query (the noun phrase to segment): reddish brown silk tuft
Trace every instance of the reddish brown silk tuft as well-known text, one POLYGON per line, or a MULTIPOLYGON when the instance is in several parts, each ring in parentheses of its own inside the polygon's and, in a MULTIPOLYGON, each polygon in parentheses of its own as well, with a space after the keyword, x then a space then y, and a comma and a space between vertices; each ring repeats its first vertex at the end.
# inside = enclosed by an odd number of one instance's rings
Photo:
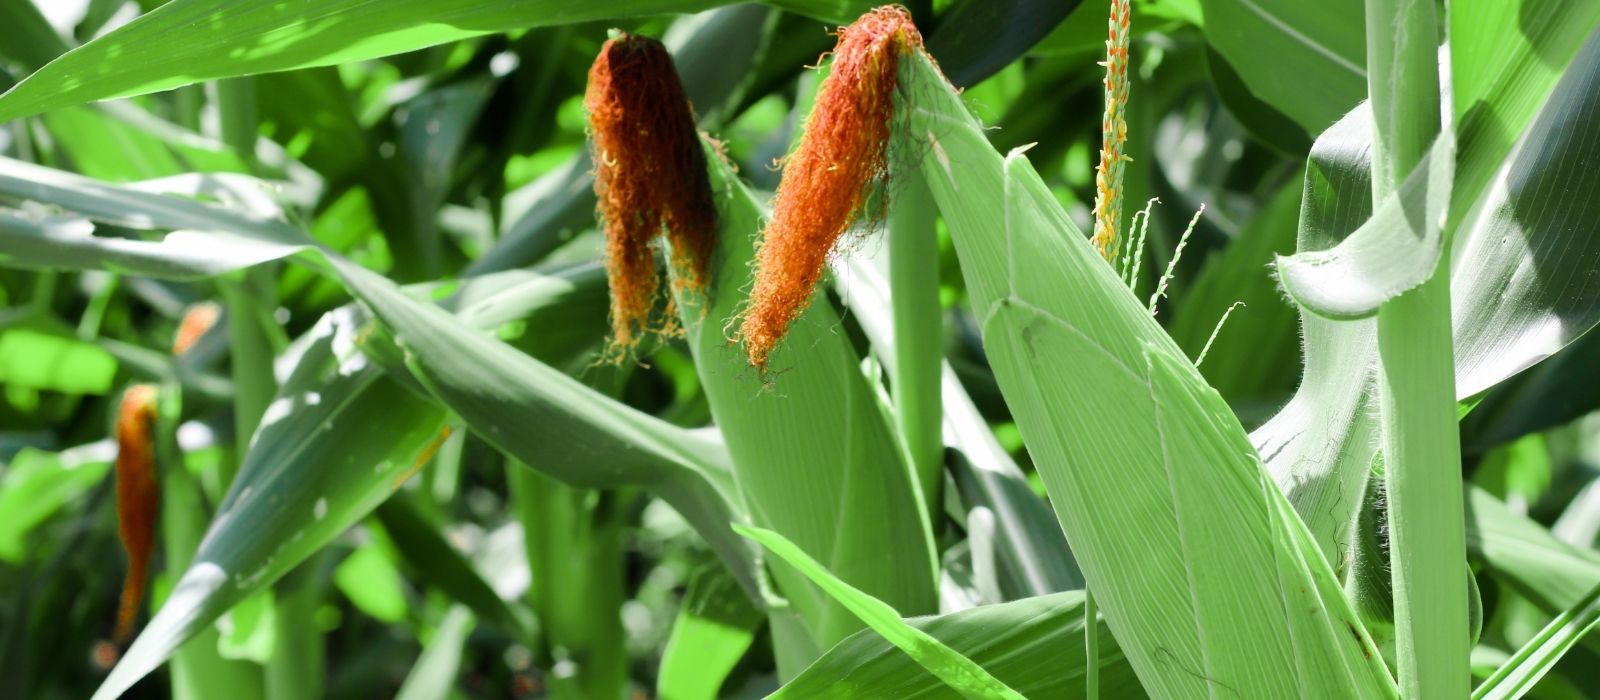
POLYGON ((647 330, 660 285, 654 262, 654 239, 664 228, 672 249, 672 265, 677 286, 684 291, 701 293, 709 282, 709 265, 714 246, 716 215, 705 159, 691 109, 669 54, 658 40, 622 33, 604 44, 590 71, 585 101, 593 144, 598 208, 606 235, 606 263, 611 292, 612 359, 621 360, 647 330))
POLYGON ((883 7, 868 13, 840 31, 831 70, 822 83, 799 146, 787 160, 775 200, 773 212, 757 253, 757 272, 752 296, 739 332, 751 364, 764 370, 769 356, 796 317, 805 310, 832 248, 863 210, 872 186, 888 177, 888 149, 900 57, 922 48, 922 38, 903 7, 883 7))

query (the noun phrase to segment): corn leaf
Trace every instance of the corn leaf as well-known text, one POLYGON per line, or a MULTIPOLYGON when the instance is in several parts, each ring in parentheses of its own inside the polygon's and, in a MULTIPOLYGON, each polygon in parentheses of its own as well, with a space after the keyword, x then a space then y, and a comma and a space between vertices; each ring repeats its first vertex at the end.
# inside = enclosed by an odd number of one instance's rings
MULTIPOLYGON (((308 237, 274 217, 198 201, 117 187, 12 161, 0 164, 0 192, 49 202, 84 217, 142 228, 191 229, 194 241, 223 262, 172 245, 173 233, 158 241, 135 241, 87 236, 65 243, 25 230, 16 236, 28 245, 12 263, 96 269, 109 263, 156 276, 195 277, 259 261, 299 254, 337 277, 367 304, 404 347, 404 360, 426 387, 490 442, 560 479, 582 486, 646 485, 677 507, 732 565, 749 595, 757 595, 752 552, 726 526, 737 518, 721 445, 619 405, 499 340, 483 334, 435 306, 412 299, 387 280, 327 252, 313 253, 308 237), (37 181, 15 175, 15 166, 37 181), (229 255, 235 246, 249 254, 229 255)), ((328 367, 337 386, 325 390, 306 387, 307 378, 283 391, 284 408, 308 401, 307 395, 342 397, 358 393, 373 411, 386 402, 414 408, 394 412, 395 421, 413 420, 414 428, 396 427, 396 435, 413 435, 391 447, 403 455, 362 454, 348 464, 386 466, 375 474, 366 467, 318 472, 321 480, 298 477, 303 453, 276 453, 277 447, 319 438, 321 421, 300 423, 319 411, 299 410, 283 423, 296 428, 295 439, 253 442, 270 451, 251 450, 263 476, 246 478, 252 463, 249 459, 221 513, 239 499, 242 514, 217 521, 247 527, 290 506, 307 510, 294 519, 278 518, 278 528, 302 524, 317 498, 325 497, 335 518, 315 519, 317 537, 306 535, 293 547, 277 550, 292 532, 266 537, 254 526, 252 545, 197 559, 180 588, 183 604, 148 629, 101 690, 100 697, 113 697, 154 667, 201 622, 221 613, 250 587, 269 583, 352 521, 374 508, 393 487, 392 480, 421 454, 443 418, 436 408, 370 372, 351 374, 328 367), (293 479, 298 500, 247 499, 257 479, 293 479), (374 381, 388 388, 376 393, 360 390, 374 381)), ((319 450, 376 449, 373 445, 342 447, 323 437, 319 450)), ((385 358, 381 347, 373 347, 374 358, 385 358)), ((343 404, 317 403, 344 411, 343 404)))
POLYGON ((1449 201, 1454 162, 1454 141, 1448 132, 1439 136, 1424 162, 1413 171, 1398 190, 1390 194, 1363 225, 1331 249, 1306 251, 1276 258, 1277 270, 1285 291, 1300 306, 1319 315, 1336 319, 1364 318, 1375 313, 1381 304, 1424 282, 1436 268, 1443 245, 1442 226, 1449 201))
POLYGON ((761 613, 739 589, 737 582, 722 567, 706 567, 697 572, 691 581, 665 647, 656 686, 656 695, 664 700, 688 700, 718 697, 720 688, 753 642, 762 618, 761 613))
MULTIPOLYGON (((1600 286, 1592 282, 1600 264, 1588 226, 1600 188, 1600 175, 1580 165, 1600 155, 1600 143, 1585 126, 1597 112, 1596 92, 1600 90, 1600 31, 1595 31, 1580 48, 1572 44, 1572 66, 1552 88, 1514 149, 1508 145, 1491 161, 1477 150, 1495 148, 1493 139, 1461 140, 1452 200, 1474 199, 1472 212, 1459 223, 1452 240, 1452 285, 1458 398, 1468 398, 1551 354, 1600 322, 1600 286), (1548 177, 1563 172, 1560 190, 1529 188, 1531 178, 1548 177), (1477 192, 1462 191, 1488 167, 1498 170, 1477 192)), ((1377 347, 1371 320, 1333 321, 1307 312, 1302 315, 1306 367, 1297 394, 1277 415, 1252 434, 1252 440, 1330 561, 1341 561, 1375 450, 1370 438, 1375 428, 1363 406, 1371 401, 1369 373, 1377 347)), ((1301 251, 1330 248, 1368 218, 1360 193, 1370 191, 1367 157, 1371 124, 1362 109, 1352 112, 1316 140, 1308 165, 1299 234, 1301 251)))
POLYGON ((1522 697, 1547 673, 1562 656, 1600 623, 1600 587, 1595 587, 1573 607, 1557 616, 1487 679, 1474 690, 1472 697, 1476 700, 1511 700, 1522 697))
MULTIPOLYGON (((349 62, 406 52, 455 40, 521 28, 676 12, 694 12, 726 3, 722 0, 606 0, 578 3, 561 0, 495 0, 400 0, 378 3, 356 0, 287 3, 276 0, 174 0, 52 61, 0 97, 0 122, 85 102, 150 93, 207 80, 349 62)), ((837 22, 847 22, 873 5, 863 0, 775 0, 774 5, 837 22)))
POLYGON ((1482 489, 1469 488, 1466 501, 1468 549, 1473 555, 1483 561, 1487 571, 1545 612, 1553 614, 1576 607, 1590 589, 1600 584, 1600 555, 1589 549, 1581 549, 1555 538, 1547 528, 1528 518, 1511 512, 1506 505, 1482 489))
POLYGON ((909 113, 909 132, 927 143, 921 169, 951 230, 991 364, 1050 495, 1058 517, 1113 632, 1148 692, 1160 697, 1182 697, 1228 691, 1243 696, 1389 697, 1395 688, 1324 560, 1310 545, 1310 537, 1270 480, 1233 414, 1073 225, 1024 157, 995 154, 980 126, 926 61, 907 61, 901 71, 909 93, 923 98, 909 113))
POLYGON ((1600 239, 1593 223, 1600 219, 1600 174, 1590 165, 1600 158, 1600 136, 1592 126, 1600 116, 1600 13, 1593 13, 1592 31, 1536 116, 1492 176, 1462 223, 1452 250, 1454 285, 1458 394, 1471 397, 1563 348, 1600 322, 1600 239))
MULTIPOLYGON (((906 624, 919 629, 990 671, 995 677, 1029 698, 1083 698, 1085 667, 1083 639, 1086 625, 1082 591, 1074 591, 979 607, 945 615, 907 618, 906 624)), ((954 695, 947 686, 874 631, 866 630, 846 639, 770 697, 774 700, 834 696, 913 699, 954 695)), ((1094 621, 1100 644, 1100 680, 1103 697, 1130 698, 1146 696, 1103 620, 1094 621)))
POLYGON ((351 345, 354 329, 328 320, 317 328, 312 341, 270 408, 229 494, 218 507, 216 517, 174 591, 97 692, 96 698, 113 698, 161 664, 171 652, 248 594, 267 586, 361 518, 391 493, 395 480, 410 469, 444 422, 443 410, 417 398, 365 362, 351 345), (380 426, 389 441, 350 441, 343 437, 380 426))
POLYGON ((858 590, 834 576, 818 562, 794 544, 775 532, 747 526, 734 525, 736 531, 762 544, 766 549, 804 574, 831 597, 857 616, 877 633, 904 652, 929 672, 964 696, 971 698, 1002 698, 1019 700, 1023 697, 975 663, 918 628, 905 623, 893 607, 858 590))
POLYGON ((1366 96, 1364 14, 1361 0, 1338 0, 1309 4, 1294 0, 1201 0, 1207 41, 1227 59, 1254 96, 1280 110, 1311 133, 1319 133, 1366 96), (1308 81, 1318 89, 1306 89, 1308 81))
MULTIPOLYGON (((1083 579, 1050 508, 1029 486, 1022 471, 998 441, 947 361, 941 365, 940 388, 945 444, 961 452, 948 458, 951 475, 965 509, 984 508, 993 514, 998 584, 1007 601, 1083 588, 1083 579)), ((881 253, 875 256, 850 255, 835 262, 835 276, 838 291, 871 343, 876 357, 888 368, 894 368, 897 344, 891 316, 891 295, 881 253)))
POLYGON ((476 625, 471 610, 461 604, 450 609, 408 675, 396 695, 397 700, 445 700, 453 695, 456 688, 456 679, 461 670, 463 651, 468 636, 476 625))

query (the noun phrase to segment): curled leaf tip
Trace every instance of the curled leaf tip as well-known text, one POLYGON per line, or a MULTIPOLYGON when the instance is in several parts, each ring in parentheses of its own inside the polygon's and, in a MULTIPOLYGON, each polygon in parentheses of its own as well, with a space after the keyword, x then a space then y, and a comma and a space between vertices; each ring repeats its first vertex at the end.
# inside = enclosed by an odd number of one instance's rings
POLYGON ((832 247, 863 211, 872 187, 888 178, 888 147, 901 57, 922 49, 922 38, 904 7, 888 6, 873 10, 839 32, 830 73, 822 82, 798 147, 787 159, 774 202, 772 217, 762 235, 756 257, 756 276, 751 298, 738 332, 751 364, 761 369, 793 321, 806 309, 832 247))
POLYGON ((129 566, 121 594, 114 638, 119 642, 126 641, 131 635, 146 588, 149 564, 155 541, 155 527, 160 505, 155 473, 155 448, 154 431, 157 391, 154 385, 131 386, 123 395, 115 427, 115 434, 118 450, 115 464, 119 535, 129 559, 129 566))
POLYGON ((655 263, 655 239, 664 229, 669 242, 675 284, 682 292, 701 293, 708 287, 716 214, 705 158, 689 103, 667 49, 657 40, 617 31, 602 47, 590 70, 584 99, 594 155, 597 207, 606 234, 606 265, 611 292, 611 357, 620 361, 650 328, 650 318, 661 290, 655 263))

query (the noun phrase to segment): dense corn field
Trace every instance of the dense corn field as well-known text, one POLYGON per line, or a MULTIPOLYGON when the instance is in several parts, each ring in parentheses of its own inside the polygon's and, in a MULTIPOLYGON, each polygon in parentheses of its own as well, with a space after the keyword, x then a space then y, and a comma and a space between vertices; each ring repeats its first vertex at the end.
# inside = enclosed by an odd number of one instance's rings
POLYGON ((0 698, 314 698, 1519 698, 1600 698, 1600 331, 1600 52, 1600 2, 1584 0, 922 0, 882 7, 869 0, 0 0, 0 675, 0 698))

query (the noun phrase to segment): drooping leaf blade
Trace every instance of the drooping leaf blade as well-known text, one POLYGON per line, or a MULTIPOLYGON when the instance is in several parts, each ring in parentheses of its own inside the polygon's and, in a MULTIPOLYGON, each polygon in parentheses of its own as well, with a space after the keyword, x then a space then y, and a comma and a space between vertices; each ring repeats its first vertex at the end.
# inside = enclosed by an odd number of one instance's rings
POLYGON ((734 525, 737 532, 758 542, 768 550, 804 574, 829 595, 862 619, 866 624, 952 688, 969 698, 1004 698, 1010 700, 1021 700, 1022 696, 972 661, 921 630, 906 623, 891 606, 864 593, 837 578, 804 551, 775 532, 742 525, 734 525))
MULTIPOLYGON (((0 123, 72 104, 143 94, 214 79, 337 64, 400 53, 461 39, 521 28, 675 12, 693 12, 724 4, 724 0, 606 0, 578 3, 561 0, 398 0, 376 3, 359 0, 333 0, 317 2, 174 0, 52 61, 0 97, 0 123)), ((841 23, 846 22, 873 6, 866 0, 775 0, 775 5, 841 23)))
MULTIPOLYGON (((1082 591, 1074 591, 985 606, 939 616, 907 618, 906 623, 921 630, 984 667, 1009 686, 1031 698, 1083 698, 1085 669, 1084 638, 1086 622, 1082 591)), ((949 688, 872 630, 864 631, 847 638, 771 697, 775 700, 816 697, 832 693, 854 697, 928 698, 949 696, 949 688)), ((1102 697, 1117 698, 1146 696, 1103 620, 1093 622, 1100 645, 1100 678, 1102 697)))

